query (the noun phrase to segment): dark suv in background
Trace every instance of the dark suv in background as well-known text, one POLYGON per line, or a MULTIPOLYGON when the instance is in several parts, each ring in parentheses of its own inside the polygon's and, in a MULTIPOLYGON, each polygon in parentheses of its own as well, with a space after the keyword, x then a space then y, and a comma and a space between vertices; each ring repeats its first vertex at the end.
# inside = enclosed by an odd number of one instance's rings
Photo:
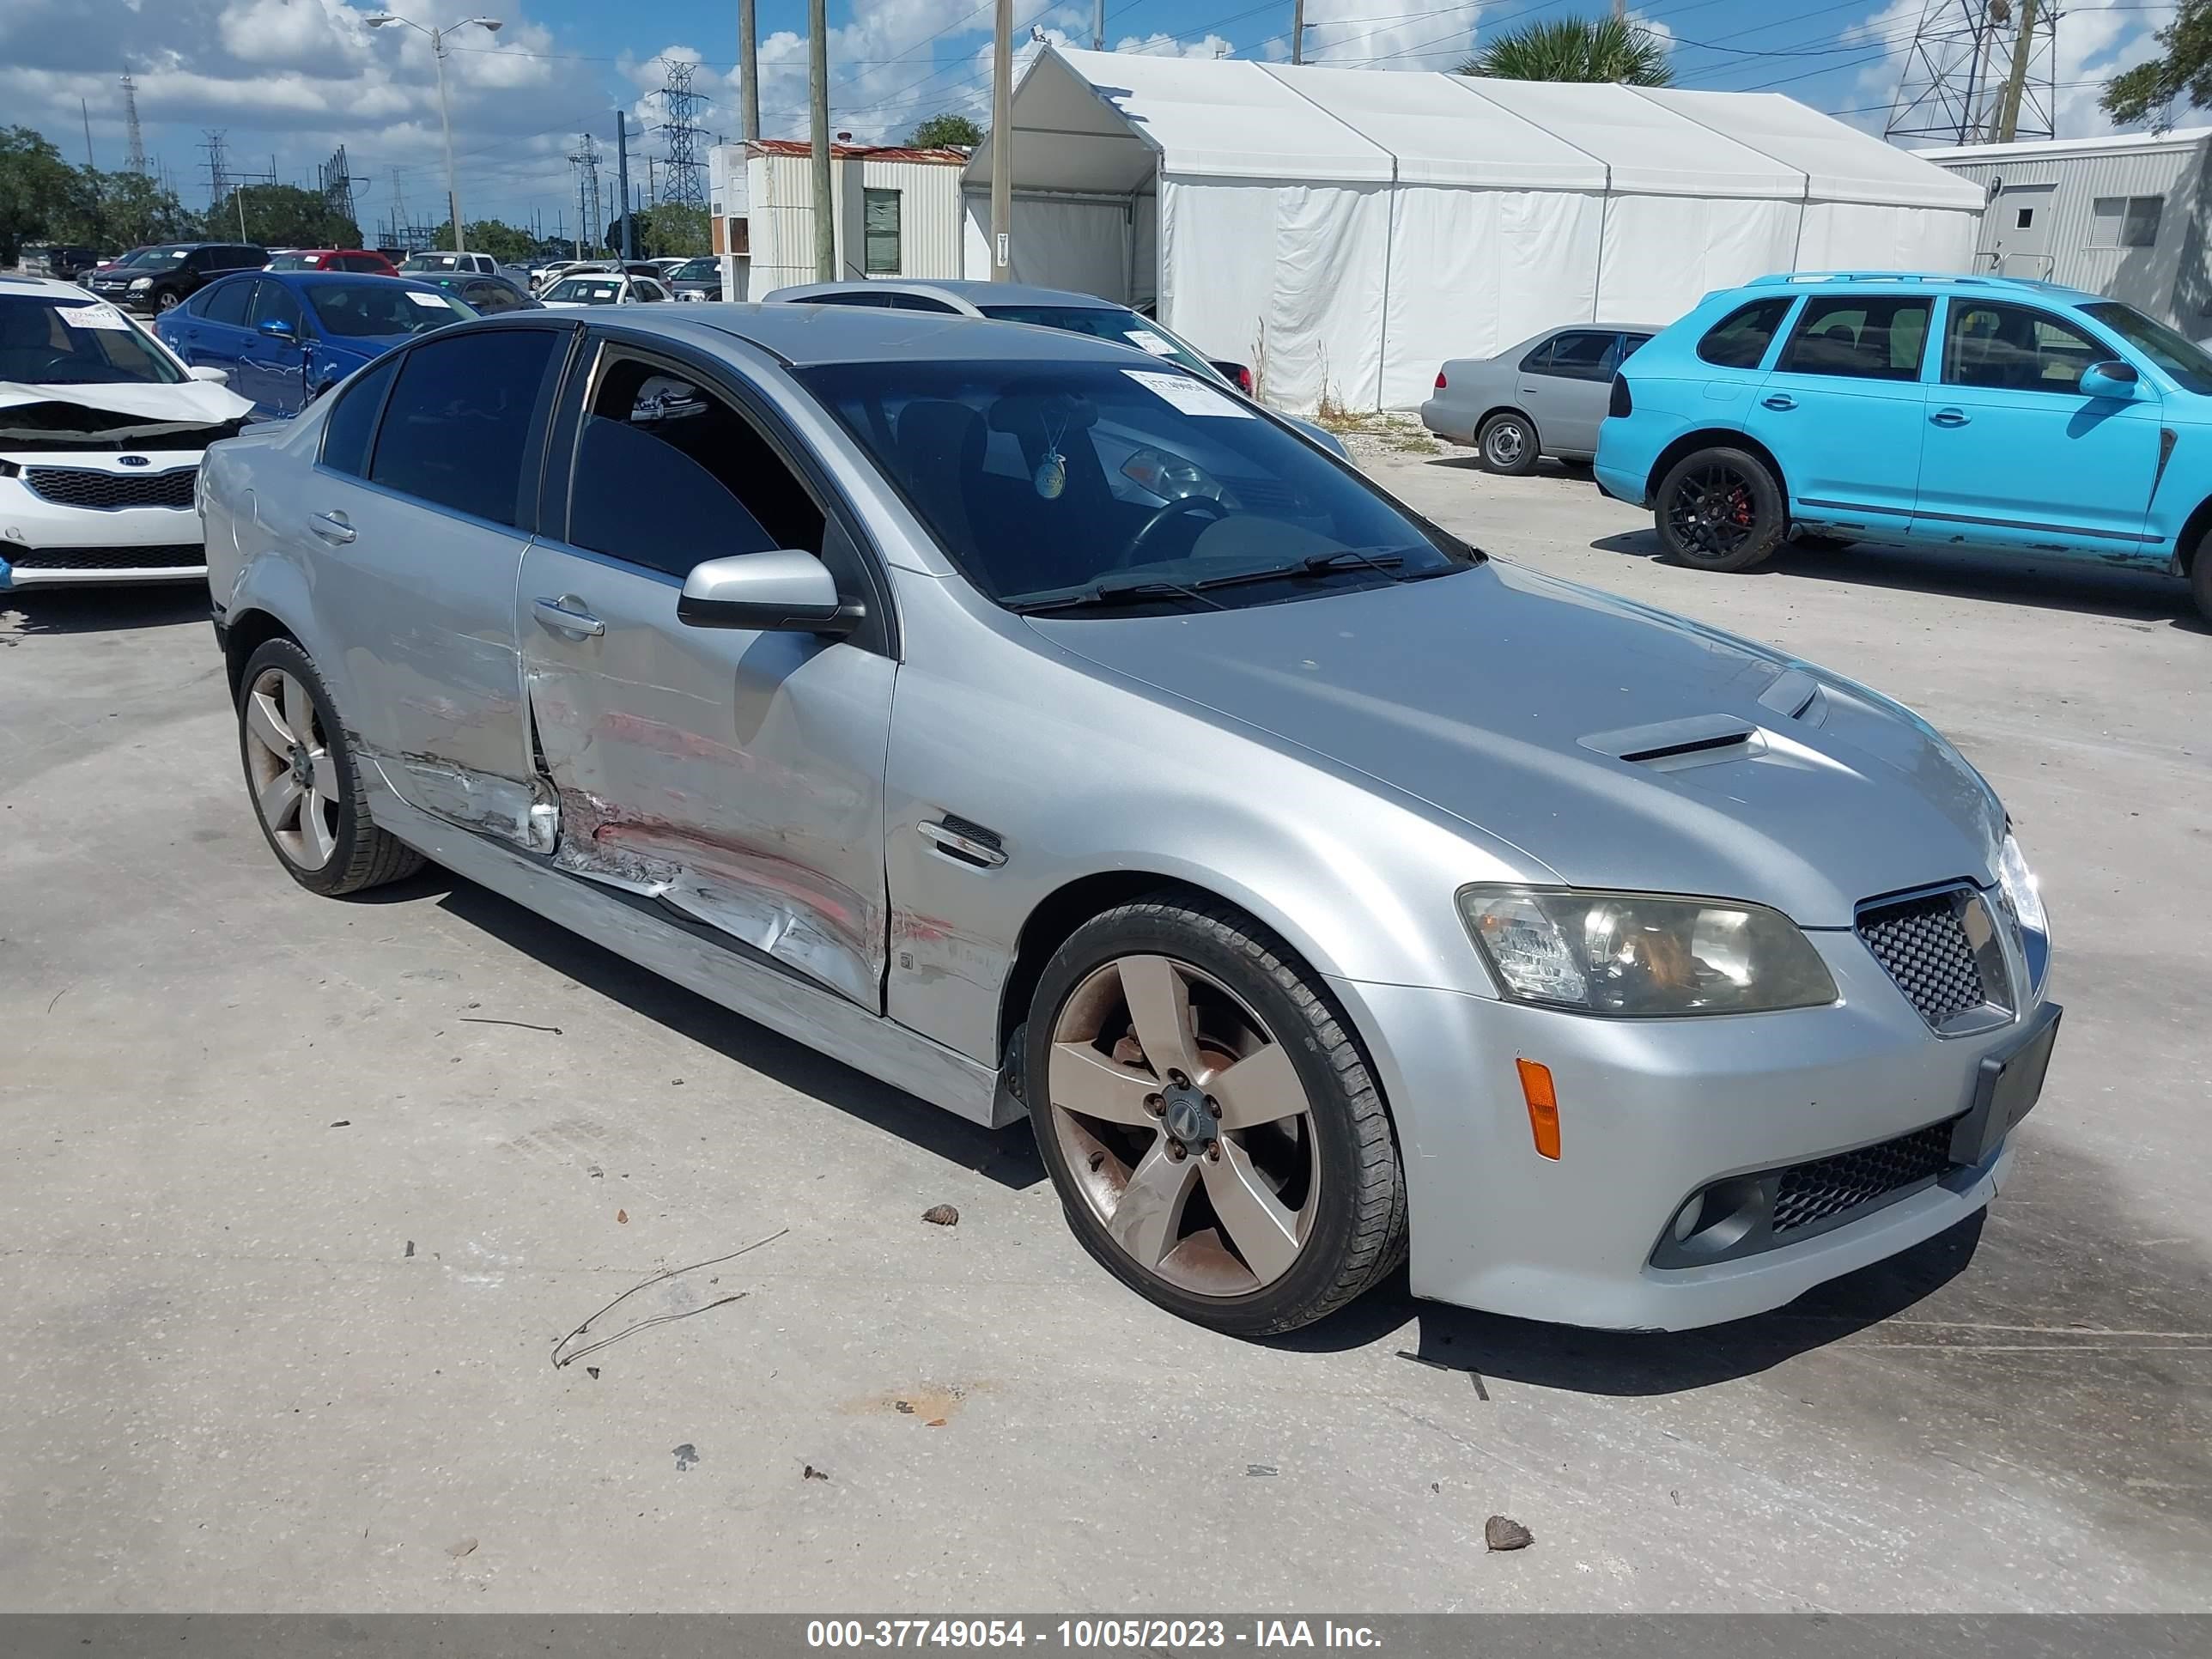
POLYGON ((119 265, 95 272, 86 284, 94 293, 113 302, 150 313, 166 312, 192 295, 216 276, 235 270, 262 268, 269 260, 268 250, 254 245, 221 243, 179 244, 154 248, 130 265, 119 265))

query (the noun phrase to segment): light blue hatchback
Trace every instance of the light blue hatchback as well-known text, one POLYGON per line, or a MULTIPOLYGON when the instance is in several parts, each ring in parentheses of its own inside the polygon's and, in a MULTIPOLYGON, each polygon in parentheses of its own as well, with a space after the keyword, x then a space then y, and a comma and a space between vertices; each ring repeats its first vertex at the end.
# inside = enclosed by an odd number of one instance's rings
POLYGON ((2212 557, 2198 556, 2212 529, 2212 355, 2128 305, 2042 283, 1967 275, 1776 275, 1713 295, 1645 346, 1615 380, 1595 458, 1596 477, 1606 494, 1652 508, 1662 544, 1682 562, 1721 571, 1750 568, 1796 534, 1965 547, 2091 560, 2190 576, 2197 607, 2212 619, 2212 557))

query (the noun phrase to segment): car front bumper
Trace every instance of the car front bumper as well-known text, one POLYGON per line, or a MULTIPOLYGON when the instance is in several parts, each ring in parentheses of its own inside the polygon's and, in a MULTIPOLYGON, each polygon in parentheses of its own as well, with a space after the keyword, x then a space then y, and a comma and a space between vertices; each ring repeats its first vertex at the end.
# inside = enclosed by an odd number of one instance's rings
MULTIPOLYGON (((88 507, 53 503, 31 489, 21 476, 0 476, 0 591, 55 586, 106 585, 205 580, 206 569, 200 521, 191 507, 88 507)), ((7 458, 15 465, 102 471, 129 479, 150 475, 123 468, 115 453, 15 453, 7 458)), ((155 467, 161 471, 196 467, 198 453, 152 452, 155 467)))
POLYGON ((1938 1039, 1854 935, 1809 933, 1835 976, 1842 1000, 1826 1007, 1748 1016, 1639 1021, 1582 1017, 1445 991, 1332 981, 1368 1039, 1398 1130, 1408 1186, 1412 1288, 1417 1295, 1492 1312, 1593 1328, 1677 1331, 1769 1311, 1824 1282, 1892 1256, 1972 1216, 1990 1201, 2009 1172, 2009 1140, 1786 1234, 1771 1247, 1686 1266, 1654 1265, 1686 1200, 1717 1181, 1766 1174, 1866 1149, 1879 1167, 1890 1144, 1957 1119, 1974 1106, 1984 1056, 2006 1054, 2031 1034, 2041 1002, 2002 1028, 1972 1037, 1938 1039), (1537 1153, 1515 1061, 1524 1057, 1548 1066, 1556 1089, 1561 1157, 1537 1153))

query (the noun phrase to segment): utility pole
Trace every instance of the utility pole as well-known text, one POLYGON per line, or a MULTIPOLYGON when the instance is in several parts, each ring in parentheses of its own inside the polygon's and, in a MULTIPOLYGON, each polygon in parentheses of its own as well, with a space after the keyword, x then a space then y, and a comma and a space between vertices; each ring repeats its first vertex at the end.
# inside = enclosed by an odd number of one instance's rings
POLYGON ((749 143, 760 138, 760 111, 757 82, 756 0, 739 0, 740 63, 742 86, 742 137, 749 143))
POLYGON ((1304 0, 1295 0, 1291 40, 1291 62, 1296 66, 1304 63, 1303 46, 1304 27, 1304 0))
POLYGON ((2008 77, 2004 90, 1995 137, 1996 143, 2012 143, 2016 137, 2023 98, 2033 53, 2039 0, 2021 0, 2020 20, 2008 77))
POLYGON ((627 159, 627 118, 618 106, 615 111, 617 146, 617 177, 619 195, 622 204, 622 255, 624 259, 635 258, 633 218, 629 205, 630 197, 627 159))
POLYGON ((82 119, 87 151, 88 169, 96 172, 97 167, 93 150, 88 117, 88 105, 86 100, 81 96, 81 116, 82 119))
MULTIPOLYGON (((829 282, 836 279, 836 230, 828 88, 826 0, 809 0, 810 88, 812 191, 816 273, 817 281, 829 282)), ((1003 18, 1012 0, 1000 0, 1000 13, 1003 18)))
MULTIPOLYGON (((1091 45, 1094 51, 1103 51, 1105 47, 1105 0, 1094 0, 1093 21, 1091 45)), ((1302 18, 1304 0, 1297 0, 1297 13, 1302 18)), ((1295 47, 1293 61, 1296 62, 1295 47)))
POLYGON ((1012 0, 996 0, 991 139, 992 152, 990 279, 995 282, 1011 281, 1011 209, 1012 144, 1011 117, 1012 0))

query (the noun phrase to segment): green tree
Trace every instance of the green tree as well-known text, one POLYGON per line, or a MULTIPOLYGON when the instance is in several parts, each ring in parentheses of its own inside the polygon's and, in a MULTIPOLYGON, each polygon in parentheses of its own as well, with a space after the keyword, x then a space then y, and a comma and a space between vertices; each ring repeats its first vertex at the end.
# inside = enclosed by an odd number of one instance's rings
POLYGON ((2174 19, 2154 34, 2162 55, 2118 74, 2106 87, 2100 100, 2105 111, 2116 123, 2130 124, 2150 118, 2160 131, 2172 125, 2171 106, 2184 100, 2192 107, 2212 106, 2212 0, 2181 0, 2174 19))
POLYGON ((1534 22, 1501 34, 1455 71, 1471 76, 1534 81, 1619 83, 1656 88, 1669 85, 1673 78, 1665 46, 1644 27, 1620 18, 1569 18, 1534 22))
POLYGON ((25 241, 62 240, 74 227, 88 226, 93 208, 88 182, 82 172, 65 162, 56 148, 33 129, 18 125, 0 128, 0 264, 14 264, 25 241))
POLYGON ((947 112, 922 120, 913 131, 906 142, 910 147, 921 149, 951 147, 974 148, 981 143, 984 132, 975 121, 963 113, 947 112))
POLYGON ((206 221, 207 234, 218 239, 237 238, 268 247, 359 247, 362 244, 361 232, 355 222, 329 209, 320 193, 291 185, 264 184, 240 185, 210 208, 206 221))
MULTIPOLYGON (((486 253, 501 263, 515 263, 535 256, 540 252, 540 240, 528 231, 498 220, 479 220, 467 222, 467 252, 486 253)), ((452 222, 441 222, 431 234, 430 247, 435 250, 451 250, 453 246, 452 222)))
POLYGON ((147 244, 191 240, 201 234, 198 218, 179 203, 174 193, 146 176, 125 171, 99 174, 94 216, 96 228, 88 241, 104 251, 117 251, 147 244))

